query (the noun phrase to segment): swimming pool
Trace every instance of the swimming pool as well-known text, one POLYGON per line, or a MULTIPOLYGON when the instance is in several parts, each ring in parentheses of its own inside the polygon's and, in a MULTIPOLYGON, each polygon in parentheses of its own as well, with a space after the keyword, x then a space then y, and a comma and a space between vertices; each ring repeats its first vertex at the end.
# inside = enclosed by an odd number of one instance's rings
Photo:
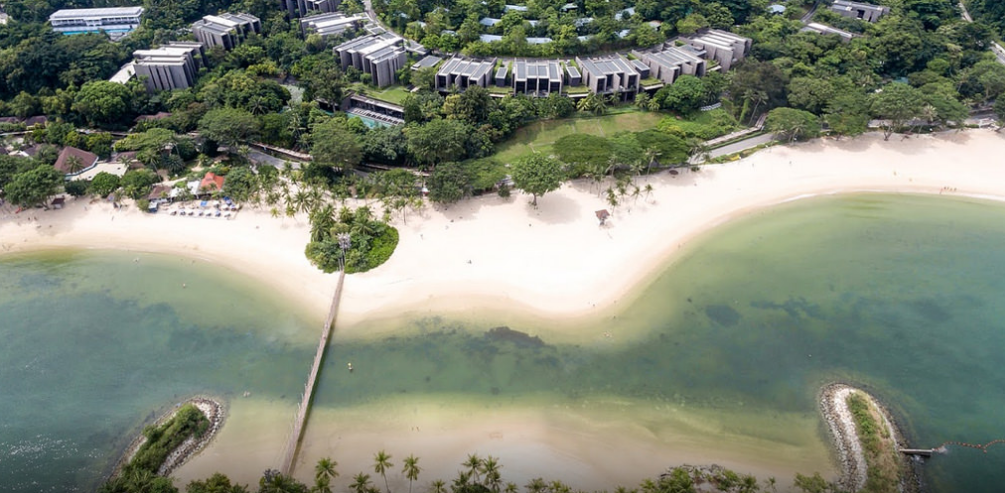
POLYGON ((359 118, 368 128, 385 127, 389 126, 389 124, 361 115, 350 113, 348 115, 349 118, 359 118))

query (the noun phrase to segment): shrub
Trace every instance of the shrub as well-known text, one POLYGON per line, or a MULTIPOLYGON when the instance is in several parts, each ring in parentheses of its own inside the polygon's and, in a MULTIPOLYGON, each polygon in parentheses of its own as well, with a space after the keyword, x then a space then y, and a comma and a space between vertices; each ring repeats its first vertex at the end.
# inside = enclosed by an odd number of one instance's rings
POLYGON ((86 195, 90 185, 90 181, 86 180, 74 180, 66 183, 64 187, 66 193, 74 197, 80 197, 86 195))

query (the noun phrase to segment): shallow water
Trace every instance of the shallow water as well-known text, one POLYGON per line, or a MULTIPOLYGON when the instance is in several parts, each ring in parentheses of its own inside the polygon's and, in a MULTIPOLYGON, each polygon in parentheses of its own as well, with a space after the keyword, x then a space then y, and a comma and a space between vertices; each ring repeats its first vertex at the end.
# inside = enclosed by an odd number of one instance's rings
MULTIPOLYGON (((625 312, 584 326, 585 337, 576 344, 554 342, 547 326, 515 325, 510 328, 541 337, 487 331, 498 323, 463 323, 437 318, 399 321, 393 335, 376 339, 335 338, 315 401, 317 416, 351 416, 359 429, 403 420, 407 412, 435 413, 441 396, 463 420, 488 419, 497 408, 532 413, 541 422, 567 419, 572 407, 586 423, 610 418, 615 433, 633 437, 629 424, 644 427, 651 445, 693 438, 706 447, 761 463, 765 444, 777 444, 779 450, 818 452, 825 446, 814 399, 822 383, 841 380, 865 387, 889 406, 914 447, 933 447, 949 439, 980 443, 1004 437, 1005 374, 1000 355, 1005 343, 1005 249, 1005 207, 974 200, 907 196, 864 195, 813 199, 786 204, 728 224, 694 242, 625 312), (686 421, 659 422, 660 414, 686 410, 688 429, 671 429, 686 421), (719 443, 707 430, 732 438, 719 443), (357 369, 351 376, 344 368, 347 360, 357 369)), ((0 477, 14 479, 2 489, 14 491, 55 491, 60 484, 90 485, 145 416, 195 392, 229 395, 235 417, 254 416, 251 401, 294 407, 309 363, 317 324, 292 315, 298 311, 269 294, 204 264, 145 255, 135 264, 129 254, 61 253, 3 259, 0 268, 0 416, 0 477), (250 401, 234 397, 247 390, 255 395, 250 401)), ((924 468, 932 492, 997 491, 1004 482, 1005 445, 983 453, 955 446, 924 468)), ((316 449, 370 455, 374 450, 344 450, 353 430, 339 422, 333 435, 320 418, 307 429, 316 449)), ((234 434, 289 424, 271 417, 268 424, 235 418, 218 440, 237 444, 234 434)), ((639 469, 638 479, 655 473, 639 469)))
POLYGON ((317 323, 299 316, 275 295, 245 284, 246 280, 209 264, 163 256, 117 253, 59 252, 4 258, 0 264, 0 406, 0 491, 23 492, 92 490, 142 424, 175 403, 198 393, 217 395, 229 401, 232 414, 246 413, 239 396, 248 390, 257 399, 296 405, 309 362, 317 323))

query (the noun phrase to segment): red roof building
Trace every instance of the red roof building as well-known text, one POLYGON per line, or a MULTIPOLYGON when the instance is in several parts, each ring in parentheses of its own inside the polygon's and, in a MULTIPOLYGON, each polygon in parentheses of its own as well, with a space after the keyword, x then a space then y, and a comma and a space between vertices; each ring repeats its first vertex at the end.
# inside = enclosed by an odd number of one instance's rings
POLYGON ((200 183, 199 191, 206 193, 210 193, 223 190, 223 186, 225 181, 225 177, 217 175, 208 171, 200 183))
POLYGON ((63 148, 54 164, 56 169, 68 176, 73 176, 78 175, 96 166, 98 160, 98 156, 87 151, 68 146, 63 148), (74 167, 73 158, 78 161, 74 167))

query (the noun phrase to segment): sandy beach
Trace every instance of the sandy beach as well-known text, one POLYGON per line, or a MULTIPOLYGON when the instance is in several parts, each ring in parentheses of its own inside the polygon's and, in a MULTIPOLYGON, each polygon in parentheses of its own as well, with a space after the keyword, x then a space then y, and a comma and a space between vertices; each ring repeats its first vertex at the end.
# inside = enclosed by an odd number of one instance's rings
MULTIPOLYGON (((767 206, 814 195, 853 192, 898 192, 961 195, 1005 200, 1005 163, 995 158, 1005 149, 1005 135, 985 129, 883 141, 878 133, 840 141, 829 139, 767 149, 734 163, 704 166, 699 172, 663 173, 639 180, 654 185, 653 193, 618 206, 604 228, 598 225, 594 212, 611 207, 597 194, 596 187, 580 180, 542 197, 536 210, 520 192, 507 199, 493 195, 470 199, 444 209, 428 207, 396 221, 401 237, 397 251, 385 265, 368 273, 348 277, 338 327, 349 328, 362 320, 405 314, 467 312, 494 308, 527 312, 548 318, 568 320, 616 308, 692 238, 734 217, 767 206)), ((263 281, 323 317, 335 285, 335 277, 316 271, 302 255, 310 230, 305 216, 273 218, 265 211, 244 210, 233 220, 143 214, 134 208, 117 210, 102 202, 88 204, 75 199, 64 210, 5 214, 0 221, 0 250, 10 252, 64 247, 131 250, 176 254, 219 263, 263 281)))
MULTIPOLYGON (((760 208, 813 195, 858 192, 887 192, 959 195, 1005 200, 1005 136, 986 129, 883 141, 881 134, 849 140, 825 140, 764 150, 747 159, 672 176, 666 172, 639 180, 653 185, 655 192, 617 207, 605 227, 598 226, 594 211, 610 208, 589 183, 576 181, 540 198, 536 209, 529 205, 529 196, 516 193, 507 200, 494 195, 463 201, 444 210, 428 207, 395 222, 401 237, 398 249, 386 264, 371 272, 347 277, 335 338, 367 336, 374 319, 436 313, 479 315, 496 310, 565 322, 550 324, 572 339, 575 321, 623 308, 688 242, 717 225, 760 208)), ((147 251, 190 257, 224 265, 267 284, 284 296, 294 299, 320 320, 326 312, 337 278, 316 271, 302 255, 309 233, 306 217, 272 218, 266 212, 242 211, 235 220, 151 216, 133 209, 119 211, 106 204, 74 201, 60 211, 33 210, 14 217, 0 213, 0 250, 9 252, 68 247, 147 251)), ((482 420, 443 424, 434 439, 403 440, 413 425, 405 422, 369 429, 363 424, 355 431, 334 426, 343 416, 317 415, 308 431, 305 461, 329 454, 340 460, 364 462, 382 444, 402 444, 392 452, 399 458, 413 452, 433 463, 435 456, 454 463, 477 449, 500 455, 513 469, 522 468, 518 457, 552 457, 575 473, 602 465, 608 471, 637 471, 639 457, 577 454, 622 431, 577 432, 514 408, 493 423, 482 420), (346 457, 354 444, 364 448, 359 460, 346 457)), ((248 478, 261 473, 259 462, 274 458, 276 451, 249 450, 247 441, 225 427, 213 444, 176 474, 186 479, 221 466, 216 460, 231 450, 261 459, 245 464, 248 478)), ((691 452, 679 456, 671 450, 652 455, 665 469, 667 460, 715 460, 700 453, 709 443, 684 445, 691 452)), ((736 465, 766 449, 764 444, 753 444, 742 452, 719 463, 736 465)), ((823 443, 809 447, 808 463, 829 462, 823 443)), ((749 472, 780 471, 777 463, 764 462, 744 469, 749 472)), ((639 450, 649 450, 668 439, 649 436, 639 450)), ((795 457, 808 451, 798 447, 785 453, 795 457)), ((813 423, 803 423, 814 434, 813 423)))

